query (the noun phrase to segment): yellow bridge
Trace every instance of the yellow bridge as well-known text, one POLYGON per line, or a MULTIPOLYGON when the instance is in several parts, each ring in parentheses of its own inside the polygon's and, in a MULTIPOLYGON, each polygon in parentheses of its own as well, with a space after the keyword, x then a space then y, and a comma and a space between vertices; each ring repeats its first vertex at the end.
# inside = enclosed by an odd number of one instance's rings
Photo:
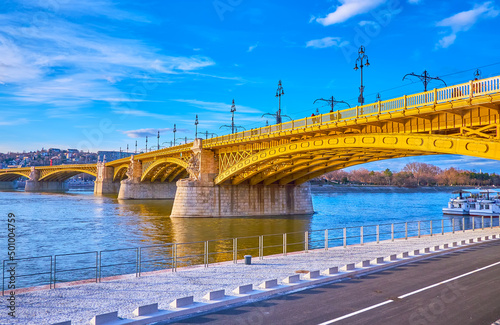
POLYGON ((500 160, 500 76, 465 83, 448 87, 324 114, 205 140, 198 139, 193 143, 163 149, 97 165, 71 165, 0 170, 0 181, 8 182, 23 176, 37 182, 61 182, 79 173, 85 173, 97 176, 96 193, 120 192, 119 198, 148 198, 156 195, 145 194, 147 185, 157 186, 152 192, 163 192, 175 197, 173 216, 190 216, 185 210, 191 207, 188 200, 200 196, 219 205, 247 202, 242 209, 250 212, 234 213, 239 207, 231 207, 231 212, 224 214, 221 206, 214 215, 250 215, 260 209, 267 210, 267 204, 252 208, 252 200, 262 201, 258 195, 275 195, 282 206, 277 211, 287 210, 283 214, 294 214, 296 202, 290 202, 290 196, 301 197, 300 191, 307 193, 305 183, 309 180, 331 171, 383 159, 436 154, 455 154, 500 160), (161 189, 161 183, 173 189, 161 189), (230 199, 223 201, 228 194, 230 199), (182 203, 186 209, 179 208, 182 203))

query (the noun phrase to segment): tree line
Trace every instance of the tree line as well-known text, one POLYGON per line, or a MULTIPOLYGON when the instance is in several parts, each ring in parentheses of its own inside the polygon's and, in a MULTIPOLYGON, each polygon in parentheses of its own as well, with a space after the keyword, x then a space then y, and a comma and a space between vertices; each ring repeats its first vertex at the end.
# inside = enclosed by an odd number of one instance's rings
POLYGON ((406 187, 429 186, 455 186, 459 185, 464 186, 468 185, 471 186, 500 186, 500 175, 480 172, 463 170, 452 167, 444 170, 432 164, 414 162, 406 164, 404 168, 398 172, 393 172, 388 168, 384 171, 370 171, 364 168, 350 171, 339 170, 328 173, 320 177, 321 180, 341 184, 388 185, 406 187))

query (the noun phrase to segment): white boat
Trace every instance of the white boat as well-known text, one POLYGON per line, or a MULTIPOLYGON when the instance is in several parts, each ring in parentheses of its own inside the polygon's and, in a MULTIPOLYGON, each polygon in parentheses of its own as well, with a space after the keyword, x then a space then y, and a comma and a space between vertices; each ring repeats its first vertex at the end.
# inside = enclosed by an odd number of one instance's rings
POLYGON ((500 192, 499 190, 494 190, 491 189, 487 190, 480 190, 480 196, 471 206, 469 211, 469 215, 473 216, 500 217, 500 200, 499 196, 500 192))
POLYGON ((442 209, 443 214, 456 215, 469 215, 471 207, 475 205, 475 200, 472 196, 472 191, 460 190, 452 193, 460 196, 451 198, 448 203, 447 207, 442 209))

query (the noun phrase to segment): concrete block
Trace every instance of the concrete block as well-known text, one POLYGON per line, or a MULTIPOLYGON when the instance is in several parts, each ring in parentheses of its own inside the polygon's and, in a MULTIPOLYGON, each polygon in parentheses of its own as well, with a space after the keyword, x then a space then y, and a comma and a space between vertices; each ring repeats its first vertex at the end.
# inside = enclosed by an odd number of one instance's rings
POLYGON ((212 291, 205 295, 203 298, 207 300, 219 300, 223 299, 226 295, 225 296, 225 291, 223 288, 222 290, 212 291))
POLYGON ((283 282, 289 284, 294 283, 298 283, 300 280, 300 275, 296 274, 298 275, 287 276, 289 277, 285 278, 283 282))
POLYGON ((443 247, 443 249, 445 249, 449 248, 449 244, 444 244, 443 247))
POLYGON ((376 259, 376 263, 379 264, 383 264, 384 262, 384 257, 379 257, 376 259))
POLYGON ((362 261, 362 267, 369 267, 370 265, 370 260, 364 260, 366 261, 362 261))
POLYGON ((458 242, 453 242, 452 245, 453 247, 457 247, 458 246, 458 242))
POLYGON ((157 313, 158 311, 158 303, 154 303, 156 304, 152 304, 138 307, 139 308, 135 309, 133 313, 135 317, 140 316, 142 316, 157 313))
POLYGON ((194 297, 192 296, 186 296, 188 297, 179 298, 175 299, 170 305, 171 308, 180 308, 188 306, 193 304, 194 302, 194 297))
POLYGON ((311 279, 318 278, 320 277, 320 271, 318 270, 316 271, 311 271, 305 275, 306 280, 307 279, 311 279))
POLYGON ((249 285, 244 285, 237 287, 234 291, 235 293, 240 294, 245 294, 249 292, 253 291, 253 285, 251 284, 247 284, 249 285))
POLYGON ((353 263, 345 265, 345 267, 346 271, 353 270, 355 269, 355 265, 356 264, 353 263))
POLYGON ((430 248, 424 248, 424 253, 429 253, 430 252, 430 248))
POLYGON ((325 270, 325 274, 330 275, 337 274, 338 272, 338 267, 333 267, 329 268, 325 270))
POLYGON ((418 250, 414 250, 413 252, 413 256, 414 255, 417 256, 415 255, 420 255, 420 250, 416 249, 418 250))
POLYGON ((66 321, 64 322, 54 323, 50 325, 71 325, 71 321, 66 321))
POLYGON ((389 256, 389 260, 392 261, 397 260, 397 256, 398 255, 394 254, 389 256))
POLYGON ((262 283, 259 287, 265 289, 276 287, 278 286, 278 280, 276 279, 271 279, 273 280, 268 280, 262 283))
POLYGON ((469 243, 474 243, 474 239, 469 239, 469 243))
POLYGON ((119 320, 118 317, 118 312, 116 311, 114 312, 112 312, 104 314, 97 315, 92 318, 90 322, 91 325, 100 325, 109 323, 114 322, 119 320))

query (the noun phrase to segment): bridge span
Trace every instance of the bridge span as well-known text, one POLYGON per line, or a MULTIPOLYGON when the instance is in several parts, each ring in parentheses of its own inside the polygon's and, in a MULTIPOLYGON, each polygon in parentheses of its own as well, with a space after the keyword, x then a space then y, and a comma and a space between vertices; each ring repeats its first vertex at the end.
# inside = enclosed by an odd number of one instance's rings
POLYGON ((313 210, 308 181, 331 171, 384 159, 437 154, 455 154, 500 160, 500 76, 498 76, 397 98, 315 116, 204 140, 198 139, 191 143, 149 152, 118 160, 89 165, 70 165, 8 169, 0 170, 0 188, 11 188, 14 181, 20 177, 28 178, 25 191, 61 191, 67 188, 65 180, 79 173, 86 173, 96 177, 94 194, 118 194, 118 199, 175 199, 171 217, 218 217, 231 216, 312 214, 313 210))

